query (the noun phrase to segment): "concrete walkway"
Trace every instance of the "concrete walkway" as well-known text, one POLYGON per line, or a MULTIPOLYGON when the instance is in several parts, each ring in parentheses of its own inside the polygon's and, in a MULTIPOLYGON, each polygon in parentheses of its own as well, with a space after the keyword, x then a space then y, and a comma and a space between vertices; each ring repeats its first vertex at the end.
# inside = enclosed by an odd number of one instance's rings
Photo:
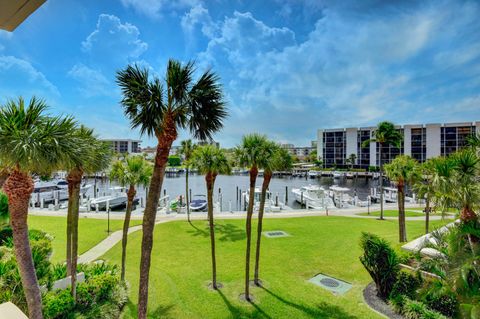
MULTIPOLYGON (((122 229, 114 232, 98 244, 80 256, 77 263, 87 263, 92 262, 99 258, 112 248, 122 240, 122 229)), ((326 211, 300 209, 302 210, 290 210, 274 213, 265 213, 264 218, 293 218, 317 216, 326 216, 326 211)), ((362 208, 354 207, 356 208, 329 210, 328 216, 336 216, 354 218, 378 219, 378 216, 362 216, 357 214, 364 212, 368 212, 366 208, 362 208)), ((156 224, 167 223, 166 222, 187 220, 186 214, 177 214, 175 213, 167 214, 159 212, 157 215, 156 224)), ((215 214, 215 218, 222 219, 244 219, 246 216, 246 212, 224 212, 215 214)), ((66 216, 66 213, 59 211, 34 211, 29 214, 40 216, 66 216)), ((103 213, 81 213, 80 218, 108 219, 108 214, 103 213)), ((206 213, 193 212, 191 215, 191 220, 206 220, 206 213)), ((124 219, 124 213, 110 213, 110 219, 124 219)), ((406 217, 406 221, 423 221, 426 217, 419 216, 417 217, 406 217)), ((142 229, 142 225, 138 225, 129 228, 128 235, 142 229)), ((143 219, 143 214, 132 214, 132 219, 143 219)), ((429 220, 440 220, 442 216, 432 215, 429 220)), ((396 220, 398 217, 384 217, 388 220, 396 220)), ((395 208, 386 206, 385 209, 390 209, 395 208)), ((252 218, 258 218, 255 213, 252 218)), ((375 206, 374 211, 377 210, 375 206)))

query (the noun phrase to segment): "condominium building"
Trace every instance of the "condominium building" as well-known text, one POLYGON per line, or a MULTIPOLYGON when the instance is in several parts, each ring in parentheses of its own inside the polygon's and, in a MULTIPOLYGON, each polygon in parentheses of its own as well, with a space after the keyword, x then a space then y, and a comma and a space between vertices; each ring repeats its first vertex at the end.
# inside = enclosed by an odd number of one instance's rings
MULTIPOLYGON (((395 127, 404 136, 400 146, 384 145, 382 149, 382 156, 381 160, 384 165, 400 154, 408 155, 422 162, 429 158, 449 155, 465 146, 467 137, 473 134, 480 133, 480 121, 475 122, 430 124, 406 125, 395 127)), ((372 138, 376 127, 362 127, 358 128, 319 129, 317 133, 317 157, 322 159, 325 167, 335 166, 340 167, 352 165, 349 160, 354 154, 354 167, 367 168, 371 166, 379 166, 380 161, 379 154, 379 144, 374 142, 364 146, 365 141, 372 138)))
POLYGON ((289 151, 290 154, 297 157, 300 160, 307 160, 312 152, 317 148, 312 146, 299 147, 292 144, 281 144, 281 147, 284 148, 289 151))
POLYGON ((141 141, 142 140, 124 139, 105 139, 102 141, 105 141, 111 143, 112 150, 117 153, 140 153, 141 151, 140 145, 141 141))

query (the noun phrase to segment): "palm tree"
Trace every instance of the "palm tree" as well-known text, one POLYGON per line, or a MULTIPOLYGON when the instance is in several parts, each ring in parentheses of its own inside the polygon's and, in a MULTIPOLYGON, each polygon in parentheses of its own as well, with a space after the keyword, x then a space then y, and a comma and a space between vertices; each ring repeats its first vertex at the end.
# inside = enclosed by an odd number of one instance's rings
POLYGON ((142 156, 138 155, 136 156, 130 156, 123 160, 117 160, 112 166, 110 173, 110 179, 118 181, 121 186, 128 187, 127 196, 127 204, 125 218, 123 227, 122 244, 121 273, 121 280, 125 281, 125 274, 126 252, 129 226, 134 199, 137 192, 136 188, 139 184, 147 187, 152 174, 152 165, 142 156))
POLYGON ((140 266, 140 272, 138 314, 138 319, 145 319, 147 314, 149 273, 153 240, 153 233, 159 197, 171 146, 177 137, 177 130, 181 128, 188 128, 195 138, 202 140, 211 139, 213 133, 222 128, 224 119, 227 115, 218 76, 209 70, 203 73, 197 81, 193 82, 194 64, 190 62, 184 65, 177 61, 170 60, 167 66, 165 89, 159 79, 155 77, 151 80, 147 69, 140 69, 137 65, 129 66, 117 73, 117 80, 123 95, 122 103, 126 116, 130 119, 132 128, 139 128, 142 135, 155 136, 158 142, 151 182, 149 187, 143 221, 142 246, 140 266))
POLYGON ((264 170, 264 174, 261 192, 260 204, 258 218, 256 252, 255 260, 254 281, 254 285, 260 286, 259 271, 261 240, 263 220, 267 191, 274 171, 287 171, 291 169, 293 161, 290 153, 285 149, 280 147, 273 142, 268 141, 262 146, 264 147, 261 166, 264 170))
POLYGON ((84 173, 95 173, 105 168, 109 165, 111 156, 110 146, 106 143, 101 141, 96 138, 92 129, 81 126, 75 130, 73 137, 76 143, 77 151, 64 165, 67 170, 68 192, 67 231, 67 245, 66 249, 67 263, 67 274, 71 276, 71 294, 76 301, 76 287, 77 275, 76 273, 78 253, 78 227, 81 183, 83 178, 84 173))
POLYGON ((350 168, 353 169, 353 167, 356 163, 357 158, 356 154, 352 153, 353 154, 350 154, 346 161, 349 165, 350 163, 350 168))
POLYGON ((465 223, 474 222, 478 219, 475 209, 478 208, 480 200, 480 187, 478 182, 480 163, 480 159, 472 149, 465 149, 451 155, 453 166, 453 177, 450 181, 451 198, 455 206, 460 207, 460 220, 465 223))
POLYGON ((181 143, 180 154, 184 155, 185 170, 186 174, 185 175, 186 187, 185 192, 186 196, 185 196, 187 208, 187 219, 189 223, 190 221, 190 208, 189 187, 189 182, 188 180, 189 176, 189 172, 190 160, 192 156, 192 154, 194 150, 194 146, 192 142, 192 140, 188 139, 187 140, 183 140, 181 143))
POLYGON ((42 301, 33 261, 28 235, 28 226, 27 222, 29 202, 34 186, 31 174, 36 173, 44 175, 48 173, 53 169, 58 169, 67 158, 71 158, 77 149, 73 135, 76 125, 72 118, 66 117, 48 116, 44 114, 47 108, 46 103, 33 97, 27 105, 22 97, 15 101, 9 100, 0 110, 0 157, 3 163, 11 170, 10 174, 3 187, 8 199, 15 254, 28 307, 29 315, 31 319, 43 318, 42 311, 42 301))
POLYGON ((390 163, 385 165, 386 174, 388 178, 396 183, 398 194, 397 203, 398 201, 399 237, 399 242, 406 242, 407 240, 405 221, 405 186, 411 184, 420 178, 420 174, 417 161, 409 156, 403 155, 399 155, 390 163))
POLYGON ((372 133, 373 138, 367 140, 362 143, 362 147, 367 147, 370 143, 375 142, 379 145, 379 171, 380 175, 379 179, 380 183, 380 219, 383 220, 384 218, 383 214, 384 212, 383 206, 384 202, 383 200, 384 196, 383 187, 383 171, 382 150, 384 146, 388 146, 392 145, 400 149, 403 138, 401 133, 396 129, 393 123, 384 121, 378 124, 377 129, 374 131, 372 133))
POLYGON ((419 197, 424 198, 425 200, 425 234, 429 233, 429 220, 430 214, 432 210, 432 202, 433 204, 436 189, 435 186, 435 170, 436 158, 431 158, 426 161, 420 165, 420 172, 422 176, 415 184, 414 187, 419 197))
POLYGON ((2 163, 0 161, 0 189, 2 189, 3 185, 7 179, 9 175, 9 170, 7 168, 3 167, 2 163))
POLYGON ((265 135, 253 134, 243 136, 241 145, 236 148, 236 155, 238 163, 241 167, 250 167, 249 172, 250 179, 249 188, 249 201, 247 210, 246 227, 247 240, 245 274, 245 298, 247 301, 251 301, 249 290, 250 257, 251 243, 251 223, 253 212, 254 202, 254 198, 256 179, 258 175, 258 170, 259 166, 264 160, 265 152, 264 145, 267 141, 265 135))
POLYGON ((200 173, 205 174, 205 178, 207 189, 208 215, 211 247, 212 271, 212 289, 218 289, 216 275, 215 238, 214 232, 213 201, 213 194, 215 181, 218 174, 226 174, 230 173, 230 166, 224 151, 212 145, 206 145, 198 148, 194 151, 192 157, 193 165, 198 169, 200 173))

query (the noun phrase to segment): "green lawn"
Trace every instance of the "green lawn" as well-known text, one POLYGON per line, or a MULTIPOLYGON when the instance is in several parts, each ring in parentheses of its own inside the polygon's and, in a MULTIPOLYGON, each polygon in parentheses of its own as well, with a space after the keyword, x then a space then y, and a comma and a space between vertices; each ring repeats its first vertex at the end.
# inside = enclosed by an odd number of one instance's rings
MULTIPOLYGON (((66 249, 66 228, 67 222, 65 217, 36 216, 30 215, 28 218, 29 229, 36 229, 44 231, 55 237, 52 243, 53 249, 52 262, 59 262, 65 259, 66 249)), ((79 254, 83 253, 97 244, 108 236, 107 229, 107 220, 81 218, 79 221, 79 254)), ((114 231, 122 229, 123 225, 123 220, 110 220, 110 230, 114 231)), ((132 220, 130 224, 133 226, 142 223, 138 220, 132 220)))
MULTIPOLYGON (((363 302, 362 290, 370 279, 360 262, 359 238, 362 231, 371 231, 391 241, 397 249, 401 246, 396 243, 398 235, 397 222, 392 220, 360 219, 329 216, 265 220, 265 230, 284 230, 292 237, 280 238, 263 238, 263 257, 261 265, 261 276, 267 288, 252 288, 255 301, 252 305, 239 301, 238 296, 243 290, 245 241, 244 220, 220 220, 216 222, 218 278, 225 286, 217 293, 206 288, 210 278, 210 255, 207 222, 195 221, 192 226, 185 222, 174 222, 156 225, 150 276, 150 294, 149 304, 150 318, 383 318, 371 311, 363 302), (317 273, 324 273, 352 283, 354 287, 344 295, 337 296, 306 281, 317 273)), ((135 318, 138 287, 138 276, 141 240, 141 232, 136 232, 129 237, 127 264, 127 278, 131 285, 130 300, 125 309, 124 318, 135 318)), ((423 222, 406 222, 409 239, 422 235, 424 227, 423 222)), ((122 246, 118 244, 103 257, 119 264, 122 246)), ((432 226, 440 226, 441 222, 433 221, 432 226)))
MULTIPOLYGON (((425 216, 425 214, 418 211, 414 211, 406 210, 406 217, 414 217, 425 216)), ((387 217, 398 217, 398 210, 384 210, 384 216, 387 217)), ((374 216, 379 217, 380 215, 380 211, 372 211, 374 212, 370 212, 370 214, 366 212, 362 213, 358 213, 357 215, 364 216, 374 216)))

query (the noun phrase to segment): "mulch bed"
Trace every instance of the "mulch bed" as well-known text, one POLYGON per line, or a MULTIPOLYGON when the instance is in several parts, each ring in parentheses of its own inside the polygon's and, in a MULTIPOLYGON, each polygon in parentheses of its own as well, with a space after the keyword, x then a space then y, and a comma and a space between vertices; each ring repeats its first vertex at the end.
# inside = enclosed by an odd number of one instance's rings
POLYGON ((371 282, 363 291, 363 296, 366 303, 370 308, 379 313, 389 318, 394 319, 406 319, 402 315, 395 313, 387 303, 383 300, 377 296, 377 292, 376 287, 374 282, 371 282))

